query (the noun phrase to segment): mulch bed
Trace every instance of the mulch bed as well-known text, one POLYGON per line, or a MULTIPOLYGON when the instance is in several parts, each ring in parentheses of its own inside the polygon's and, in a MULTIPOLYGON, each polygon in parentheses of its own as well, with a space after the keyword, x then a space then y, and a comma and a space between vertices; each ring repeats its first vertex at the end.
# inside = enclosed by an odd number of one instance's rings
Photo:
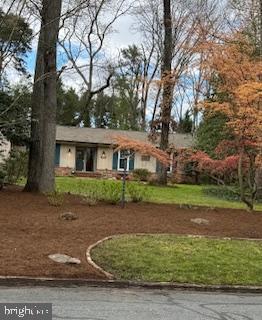
POLYGON ((0 223, 1 227, 0 240, 0 275, 10 275, 60 277, 99 279, 104 278, 87 264, 85 254, 88 246, 104 237, 116 234, 135 233, 165 233, 188 234, 230 237, 262 238, 262 216, 261 212, 250 213, 243 210, 196 208, 192 209, 180 208, 176 205, 140 204, 128 204, 124 210, 117 206, 102 204, 90 207, 78 197, 70 195, 66 196, 64 204, 59 207, 51 206, 44 195, 24 193, 17 187, 9 187, 0 192, 0 223), (64 253, 80 259, 82 262, 80 266, 61 265, 49 260, 48 255, 54 253, 64 253), (60 220, 60 214, 69 211, 78 214, 78 219, 71 221, 60 220), (204 218, 210 221, 209 225, 198 225, 191 222, 192 218, 204 218))

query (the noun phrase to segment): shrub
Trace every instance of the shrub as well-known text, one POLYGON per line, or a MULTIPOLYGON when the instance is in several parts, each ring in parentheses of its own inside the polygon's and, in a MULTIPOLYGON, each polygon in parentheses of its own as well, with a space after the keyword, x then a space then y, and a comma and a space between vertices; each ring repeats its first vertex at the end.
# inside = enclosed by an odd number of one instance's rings
POLYGON ((105 181, 92 181, 92 184, 88 185, 85 184, 84 181, 79 181, 78 186, 78 190, 77 194, 82 195, 85 202, 86 201, 89 205, 93 205, 100 201, 101 201, 112 204, 116 204, 120 202, 121 196, 121 184, 117 182, 113 181, 107 181, 109 180, 105 181))
POLYGON ((88 189, 83 196, 83 198, 84 202, 91 206, 96 205, 99 199, 99 194, 97 189, 95 188, 91 188, 93 189, 88 189))
POLYGON ((138 185, 133 183, 129 183, 127 186, 127 191, 129 198, 130 196, 131 201, 136 203, 145 200, 145 199, 147 195, 147 189, 138 185))
POLYGON ((120 183, 116 183, 112 181, 103 181, 103 182, 98 189, 100 192, 101 197, 100 200, 112 204, 116 204, 120 202, 121 198, 121 185, 120 183))
POLYGON ((133 176, 135 180, 142 181, 148 181, 148 180, 150 177, 151 173, 146 169, 135 169, 133 172, 133 176))
POLYGON ((149 185, 154 186, 159 186, 159 181, 157 176, 151 176, 148 182, 149 185))
POLYGON ((53 206, 58 207, 63 205, 64 201, 64 193, 62 193, 58 191, 53 191, 55 192, 48 193, 46 194, 47 196, 48 203, 53 206))
POLYGON ((9 155, 8 159, 5 160, 4 165, 4 169, 6 172, 6 177, 5 179, 7 183, 13 184, 17 182, 20 179, 27 176, 28 159, 28 155, 27 152, 21 151, 12 150, 9 155))
POLYGON ((2 190, 2 188, 3 188, 6 177, 6 172, 3 167, 0 167, 0 190, 2 190))

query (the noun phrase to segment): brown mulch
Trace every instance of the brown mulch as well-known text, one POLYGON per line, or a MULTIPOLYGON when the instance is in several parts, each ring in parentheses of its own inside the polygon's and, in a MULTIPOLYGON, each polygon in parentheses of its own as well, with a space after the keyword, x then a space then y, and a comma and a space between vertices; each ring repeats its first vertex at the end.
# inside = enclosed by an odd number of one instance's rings
POLYGON ((175 205, 141 204, 128 204, 124 210, 117 206, 109 205, 99 205, 90 207, 79 198, 68 194, 64 203, 60 208, 49 205, 46 197, 42 195, 32 194, 22 192, 19 188, 9 187, 0 192, 0 223, 1 227, 0 238, 0 275, 12 275, 62 277, 98 279, 104 278, 86 263, 85 254, 87 247, 102 238, 110 235, 128 233, 165 233, 188 234, 207 235, 233 237, 262 238, 262 216, 261 212, 250 213, 243 210, 196 208, 192 209, 180 208, 175 205), (49 259, 48 254, 63 253, 81 259, 82 263, 78 266, 64 265, 57 264, 49 259), (78 220, 66 221, 59 218, 61 213, 70 211, 78 214, 78 220), (204 218, 210 221, 209 225, 198 225, 191 222, 191 218, 204 218))

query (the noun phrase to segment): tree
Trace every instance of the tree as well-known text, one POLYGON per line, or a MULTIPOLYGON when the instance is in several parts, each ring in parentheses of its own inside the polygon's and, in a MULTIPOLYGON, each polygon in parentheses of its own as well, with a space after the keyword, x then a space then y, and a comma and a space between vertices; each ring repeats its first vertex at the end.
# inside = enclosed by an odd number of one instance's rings
POLYGON ((191 133, 192 129, 192 126, 193 122, 191 118, 190 111, 188 110, 186 110, 185 114, 179 118, 179 121, 177 122, 174 121, 173 130, 174 131, 181 133, 191 133))
POLYGON ((12 144, 19 145, 23 145, 28 144, 30 133, 31 107, 31 92, 27 85, 18 85, 8 91, 0 91, 0 126, 1 132, 12 144))
POLYGON ((24 73, 26 72, 25 67, 25 62, 24 58, 27 52, 31 50, 32 31, 25 19, 21 16, 24 6, 20 7, 17 13, 5 13, 0 7, 0 89, 3 89, 3 85, 4 75, 6 68, 12 66, 18 71, 24 73))
POLYGON ((226 115, 220 112, 210 112, 206 110, 203 115, 203 118, 197 130, 196 137, 196 146, 195 144, 196 149, 200 150, 208 154, 212 158, 217 158, 216 149, 221 142, 225 140, 229 140, 232 134, 226 124, 227 123, 227 119, 226 115))
POLYGON ((261 164, 260 152, 262 145, 261 133, 262 121, 261 95, 262 89, 262 84, 260 80, 261 70, 261 62, 256 59, 254 55, 255 49, 252 45, 247 37, 240 33, 235 33, 231 40, 227 37, 224 43, 217 43, 209 44, 209 57, 206 64, 210 75, 211 80, 216 73, 220 80, 217 84, 217 90, 224 94, 224 98, 219 101, 204 101, 203 105, 205 109, 223 113, 227 119, 226 124, 232 133, 234 138, 222 144, 219 154, 226 155, 225 147, 229 146, 235 150, 235 155, 238 159, 238 180, 241 196, 241 200, 252 210, 258 187, 256 181, 255 177, 257 169, 261 164))
POLYGON ((62 82, 59 80, 57 84, 57 106, 56 123, 60 125, 73 126, 79 124, 80 104, 80 99, 78 95, 74 89, 73 88, 65 89, 62 82))
MULTIPOLYGON (((163 0, 164 20, 164 39, 163 60, 163 64, 162 71, 161 80, 163 84, 163 93, 161 105, 161 128, 160 149, 164 151, 168 149, 169 137, 169 129, 171 118, 172 101, 173 93, 172 66, 172 23, 171 8, 171 4, 170 0, 163 0)), ((167 183, 167 171, 166 167, 160 164, 159 177, 159 181, 162 185, 167 183)))
POLYGON ((25 187, 25 191, 31 191, 50 192, 54 190, 54 164, 55 146, 56 124, 56 116, 57 98, 56 94, 57 80, 57 64, 56 60, 57 50, 57 42, 59 29, 59 25, 61 13, 61 0, 42 0, 41 19, 41 27, 38 44, 32 102, 32 111, 31 134, 30 145, 29 164, 28 179, 25 187))
POLYGON ((130 128, 128 129, 138 130, 142 128, 145 129, 146 121, 145 116, 145 109, 140 107, 141 97, 141 91, 143 80, 143 58, 142 53, 136 45, 133 45, 121 50, 121 55, 119 61, 119 65, 116 70, 116 74, 113 80, 113 87, 114 93, 117 97, 119 101, 130 122, 130 128))
POLYGON ((84 112, 82 112, 83 120, 85 126, 90 126, 89 117, 92 99, 97 95, 109 87, 114 73, 114 69, 111 64, 105 56, 106 42, 108 36, 112 31, 113 26, 116 21, 130 9, 127 0, 115 1, 98 0, 93 2, 82 9, 80 14, 75 15, 65 23, 65 27, 64 37, 58 41, 65 53, 68 61, 75 70, 83 82, 83 89, 84 93, 82 97, 84 112), (77 47, 73 44, 76 42, 79 43, 77 47), (104 76, 95 78, 99 74, 104 76))
POLYGON ((170 158, 167 152, 161 150, 153 145, 149 143, 143 142, 133 139, 131 139, 125 136, 115 135, 113 137, 116 147, 115 151, 116 151, 120 150, 125 151, 126 155, 125 159, 123 180, 122 191, 122 207, 124 207, 125 203, 125 195, 126 173, 126 165, 128 157, 132 156, 136 152, 137 152, 143 155, 148 155, 153 157, 154 158, 165 167, 167 168, 167 167, 170 163, 170 158))

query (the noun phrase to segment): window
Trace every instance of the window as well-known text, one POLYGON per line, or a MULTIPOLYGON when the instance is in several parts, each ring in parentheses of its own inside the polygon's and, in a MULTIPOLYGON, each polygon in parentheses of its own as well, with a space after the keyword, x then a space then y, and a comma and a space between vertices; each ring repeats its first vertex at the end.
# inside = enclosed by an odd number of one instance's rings
POLYGON ((128 172, 129 163, 128 158, 129 158, 128 156, 126 160, 126 152, 122 150, 119 151, 118 162, 118 169, 119 171, 123 171, 125 167, 125 161, 127 161, 126 167, 127 165, 126 169, 128 172))
POLYGON ((141 157, 141 161, 150 161, 150 156, 148 155, 142 155, 141 157))
POLYGON ((126 160, 126 169, 127 171, 131 171, 134 170, 134 156, 133 152, 128 152, 125 150, 119 150, 117 154, 118 155, 117 168, 118 171, 124 171, 125 163, 126 160))

